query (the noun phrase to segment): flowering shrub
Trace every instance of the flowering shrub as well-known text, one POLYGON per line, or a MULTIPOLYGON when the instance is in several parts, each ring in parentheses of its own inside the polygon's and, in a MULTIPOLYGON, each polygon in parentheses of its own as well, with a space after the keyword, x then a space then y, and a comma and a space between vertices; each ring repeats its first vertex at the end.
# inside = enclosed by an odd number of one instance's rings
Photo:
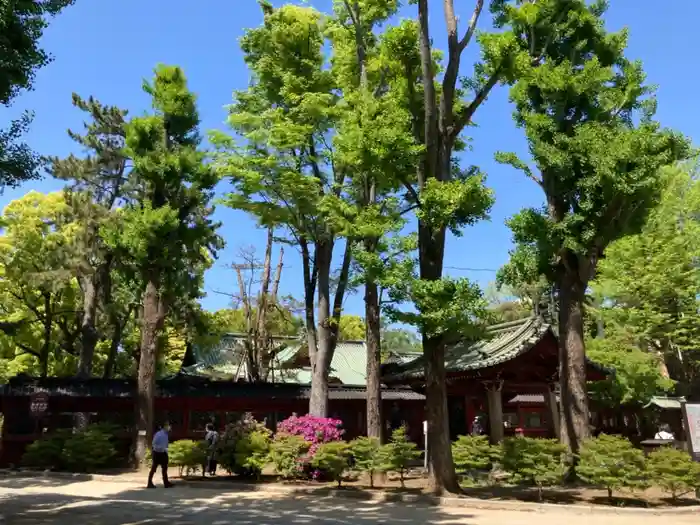
POLYGON ((323 472, 317 469, 313 470, 311 467, 314 457, 319 446, 324 443, 341 441, 344 431, 342 428, 342 421, 330 418, 324 418, 307 415, 301 417, 294 415, 278 424, 276 439, 280 439, 286 436, 299 436, 305 441, 310 444, 308 452, 303 457, 299 458, 300 470, 316 480, 323 476, 323 472))
POLYGON ((293 479, 302 477, 304 474, 304 466, 302 458, 306 458, 310 447, 310 443, 304 440, 301 436, 289 435, 278 435, 277 435, 271 445, 269 456, 270 461, 279 475, 286 479, 293 479))
POLYGON ((262 455, 267 453, 266 445, 269 448, 269 431, 263 423, 257 421, 251 413, 246 413, 240 420, 227 426, 218 443, 218 453, 217 457, 220 465, 230 473, 234 473, 245 476, 255 476, 259 474, 257 466, 261 459, 262 455), (252 463, 244 458, 247 453, 255 454, 255 469, 252 463))

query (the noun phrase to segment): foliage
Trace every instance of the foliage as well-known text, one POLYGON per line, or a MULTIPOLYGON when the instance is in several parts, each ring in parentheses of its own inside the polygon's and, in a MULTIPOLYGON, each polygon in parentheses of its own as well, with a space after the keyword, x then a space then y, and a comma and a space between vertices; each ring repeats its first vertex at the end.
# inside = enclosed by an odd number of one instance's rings
POLYGON ((607 335, 625 339, 645 351, 650 350, 664 361, 672 378, 679 381, 679 394, 688 395, 700 378, 700 355, 697 350, 700 337, 697 290, 700 285, 700 267, 696 264, 700 251, 700 186, 695 165, 688 165, 664 171, 664 187, 660 202, 651 213, 641 232, 617 241, 608 248, 606 258, 600 262, 597 276, 592 285, 593 295, 601 306, 591 312, 602 320, 607 335))
POLYGON ((608 497, 612 498, 613 491, 625 488, 634 488, 643 487, 645 483, 645 460, 643 452, 635 447, 624 437, 602 434, 597 437, 585 441, 579 453, 579 462, 575 471, 585 482, 598 487, 605 488, 608 492, 608 497))
POLYGON ((234 458, 235 456, 236 473, 241 476, 259 478, 263 469, 267 465, 271 442, 271 432, 267 429, 256 429, 236 441, 234 458))
POLYGON ((543 487, 554 485, 562 480, 567 471, 565 459, 566 447, 557 440, 521 437, 504 439, 503 446, 502 466, 512 477, 517 482, 523 482, 534 485, 538 488, 539 498, 542 499, 542 491, 543 487))
MULTIPOLYGON (((225 431, 221 436, 218 443, 219 450, 218 457, 220 465, 230 473, 238 473, 244 475, 247 473, 255 474, 254 470, 249 470, 249 466, 244 466, 245 460, 240 454, 249 449, 252 453, 256 453, 264 447, 261 437, 263 434, 268 435, 269 431, 263 423, 257 421, 251 413, 245 413, 242 418, 234 423, 227 425, 225 431), (250 437, 254 434, 256 434, 255 438, 250 437), (239 452, 239 443, 241 443, 239 452)), ((259 457, 252 460, 251 468, 259 457)))
POLYGON ((43 437, 35 441, 28 445, 22 457, 21 462, 25 466, 49 469, 60 469, 63 465, 63 458, 62 454, 65 441, 71 437, 70 431, 59 431, 49 436, 43 437))
POLYGON ((318 469, 327 475, 341 486, 343 473, 349 467, 350 451, 348 443, 341 441, 331 441, 319 445, 311 461, 311 466, 318 469))
POLYGON ((179 467, 180 477, 184 472, 186 476, 196 472, 206 463, 207 453, 207 449, 206 445, 200 441, 186 440, 178 440, 169 445, 168 452, 169 465, 179 467))
POLYGON ((661 447, 650 454, 647 459, 647 467, 650 480, 671 494, 674 500, 679 496, 692 491, 700 489, 700 464, 694 461, 688 452, 670 447, 661 447))
POLYGON ((380 440, 374 437, 358 437, 349 443, 350 448, 355 468, 362 472, 366 472, 369 478, 370 484, 370 488, 374 488, 374 477, 376 473, 384 471, 386 467, 382 451, 380 440))
POLYGON ((107 465, 116 454, 116 451, 112 442, 112 437, 98 429, 88 427, 86 430, 75 433, 66 440, 63 447, 62 456, 62 462, 69 470, 79 472, 93 472, 98 469, 107 465))
POLYGON ((395 472, 399 474, 402 489, 405 487, 405 474, 410 467, 412 461, 419 457, 421 453, 417 448, 417 445, 409 440, 406 433, 406 428, 402 426, 393 431, 390 442, 382 447, 382 453, 384 457, 384 463, 388 472, 395 472))
POLYGON ((608 333, 604 339, 591 339, 587 341, 587 355, 593 361, 615 371, 614 375, 602 381, 592 382, 589 386, 591 393, 591 398, 609 407, 632 404, 643 407, 653 396, 662 394, 669 391, 674 385, 673 381, 663 376, 661 372, 661 363, 658 356, 641 350, 632 343, 608 333))
MULTIPOLYGON (((0 43, 0 105, 9 106, 22 91, 32 89, 36 71, 47 65, 52 58, 38 45, 50 19, 64 8, 74 3, 74 0, 3 0, 0 4, 0 34, 4 35, 0 43)), ((28 129, 32 117, 30 113, 24 113, 20 118, 10 123, 9 129, 0 129, 0 187, 16 187, 24 181, 38 177, 39 159, 26 144, 19 142, 20 138, 28 129)))
POLYGON ((278 433, 272 442, 270 448, 269 459, 278 474, 286 479, 295 479, 304 476, 304 461, 309 451, 311 444, 302 437, 297 435, 278 434, 278 433))
POLYGON ((490 470, 494 461, 500 456, 500 450, 496 447, 491 446, 488 436, 458 436, 457 440, 452 445, 453 460, 458 473, 473 476, 476 472, 490 470))

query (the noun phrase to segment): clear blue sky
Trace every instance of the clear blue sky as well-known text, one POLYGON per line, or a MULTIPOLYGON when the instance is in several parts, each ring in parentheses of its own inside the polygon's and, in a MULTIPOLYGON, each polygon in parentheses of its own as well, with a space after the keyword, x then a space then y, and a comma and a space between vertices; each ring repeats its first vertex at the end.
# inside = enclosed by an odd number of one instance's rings
MULTIPOLYGON (((182 0, 78 0, 52 23, 42 42, 56 60, 38 73, 34 91, 21 96, 10 111, 0 110, 0 122, 29 108, 37 114, 27 141, 41 154, 64 155, 76 149, 65 133, 67 128, 80 129, 83 116, 71 106, 72 91, 86 97, 92 95, 104 102, 126 108, 136 115, 148 109, 149 100, 141 90, 142 79, 150 77, 157 62, 182 66, 188 77, 191 89, 197 92, 203 129, 226 129, 224 105, 230 103, 233 89, 244 89, 250 79, 237 43, 245 28, 257 26, 262 20, 256 0, 209 0, 197 2, 182 0)), ((700 36, 695 32, 700 13, 700 0, 669 0, 660 4, 649 0, 614 0, 606 19, 610 30, 627 26, 631 33, 628 55, 643 60, 650 83, 659 85, 659 118, 663 124, 696 138, 700 133, 697 87, 700 80, 697 58, 700 36)), ((522 207, 541 204, 540 189, 515 172, 492 161, 495 150, 524 151, 525 146, 521 131, 514 127, 505 89, 500 87, 476 114, 477 127, 469 131, 473 139, 473 151, 465 155, 465 162, 478 165, 488 174, 488 185, 495 190, 496 202, 489 221, 466 230, 462 238, 449 240, 446 267, 496 269, 506 261, 512 241, 504 220, 522 207)), ((253 245, 263 248, 264 235, 247 216, 220 206, 216 211, 227 246, 207 276, 205 306, 210 309, 225 307, 229 299, 213 293, 213 289, 235 290, 235 275, 224 267, 234 261, 239 247, 253 245)), ((302 298, 301 269, 297 254, 288 249, 282 291, 302 298)), ((47 192, 60 189, 58 182, 46 179, 0 195, 0 207, 31 189, 47 192)), ((442 2, 432 1, 431 28, 436 48, 445 46, 442 2)), ((452 275, 470 277, 485 285, 494 278, 494 273, 448 269, 452 275)), ((361 293, 348 298, 345 311, 362 314, 361 293)), ((461 20, 468 20, 474 1, 461 0, 456 3, 461 20)), ((306 3, 328 12, 331 0, 314 0, 306 3)), ((475 45, 462 63, 465 68, 476 60, 475 45)), ((408 6, 400 15, 415 17, 415 6, 408 6)), ((486 30, 490 21, 487 13, 480 26, 486 30)))

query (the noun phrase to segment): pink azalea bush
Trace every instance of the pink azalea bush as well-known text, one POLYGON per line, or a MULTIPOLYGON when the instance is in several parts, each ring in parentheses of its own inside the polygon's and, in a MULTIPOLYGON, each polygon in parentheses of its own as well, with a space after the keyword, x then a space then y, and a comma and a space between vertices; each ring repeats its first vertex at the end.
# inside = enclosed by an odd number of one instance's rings
POLYGON ((299 416, 295 414, 277 425, 277 432, 275 439, 282 439, 287 436, 297 436, 303 438, 310 446, 308 452, 298 459, 299 467, 299 473, 304 472, 310 475, 312 478, 317 479, 322 476, 322 472, 309 468, 319 446, 324 443, 341 441, 344 433, 341 420, 330 418, 322 418, 309 415, 299 416))

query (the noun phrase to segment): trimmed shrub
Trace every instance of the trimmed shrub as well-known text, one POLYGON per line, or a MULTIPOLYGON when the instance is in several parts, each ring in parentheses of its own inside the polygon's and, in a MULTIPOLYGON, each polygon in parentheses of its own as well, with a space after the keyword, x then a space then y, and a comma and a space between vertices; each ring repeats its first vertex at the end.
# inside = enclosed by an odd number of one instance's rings
POLYGON ((304 473, 304 460, 307 455, 311 445, 300 436, 294 435, 281 435, 277 434, 271 444, 269 458, 274 467, 276 473, 286 479, 294 479, 303 477, 304 473))
POLYGON ((416 444, 408 440, 406 433, 406 428, 403 426, 393 431, 390 443, 382 447, 383 464, 388 472, 395 472, 399 474, 401 487, 405 489, 405 475, 410 466, 411 462, 420 456, 420 452, 417 448, 416 444))
POLYGON ((491 470, 493 466, 494 461, 498 459, 500 455, 500 448, 491 446, 488 436, 458 436, 457 440, 452 444, 452 450, 454 463, 458 474, 464 475, 474 479, 477 473, 491 470))
POLYGON ((178 440, 169 445, 168 453, 169 465, 178 467, 180 476, 195 473, 203 466, 206 461, 207 453, 207 448, 205 443, 191 440, 178 440))
POLYGON ((319 445, 313 458, 311 461, 311 465, 323 472, 331 479, 337 482, 339 487, 341 486, 343 474, 349 466, 350 454, 350 449, 348 443, 341 441, 331 441, 333 442, 322 443, 319 445))
POLYGON ((238 439, 235 445, 235 471, 240 476, 260 478, 263 468, 267 465, 271 442, 271 432, 265 428, 259 428, 238 439))
POLYGON ((580 478, 591 485, 607 489, 608 497, 612 499, 613 491, 625 488, 640 488, 645 486, 645 458, 642 451, 635 448, 628 439, 618 436, 602 434, 596 438, 587 440, 583 444, 579 454, 579 463, 575 470, 580 478))
POLYGON ((557 440, 553 439, 547 439, 519 437, 505 439, 503 445, 502 466, 505 471, 509 473, 514 482, 536 486, 538 490, 538 499, 542 501, 542 491, 544 487, 558 484, 566 474, 567 468, 565 461, 566 447, 557 440))
POLYGON ((62 454, 65 441, 71 437, 73 433, 63 430, 35 441, 28 446, 23 455, 20 463, 25 466, 52 470, 61 468, 63 464, 62 454))
POLYGON ((651 482, 663 488, 666 492, 670 493, 673 500, 687 493, 700 489, 700 464, 695 462, 687 452, 670 447, 662 447, 650 454, 647 459, 647 468, 651 482))
POLYGON ((64 442, 62 454, 62 463, 70 470, 80 472, 93 472, 98 469, 107 465, 112 458, 116 455, 116 451, 112 442, 112 436, 103 432, 98 429, 88 428, 87 430, 72 435, 64 442))
POLYGON ((370 488, 374 488, 374 477, 375 473, 382 472, 386 469, 384 458, 382 456, 382 450, 380 440, 375 437, 359 437, 349 443, 353 461, 357 470, 367 473, 370 483, 370 488))

